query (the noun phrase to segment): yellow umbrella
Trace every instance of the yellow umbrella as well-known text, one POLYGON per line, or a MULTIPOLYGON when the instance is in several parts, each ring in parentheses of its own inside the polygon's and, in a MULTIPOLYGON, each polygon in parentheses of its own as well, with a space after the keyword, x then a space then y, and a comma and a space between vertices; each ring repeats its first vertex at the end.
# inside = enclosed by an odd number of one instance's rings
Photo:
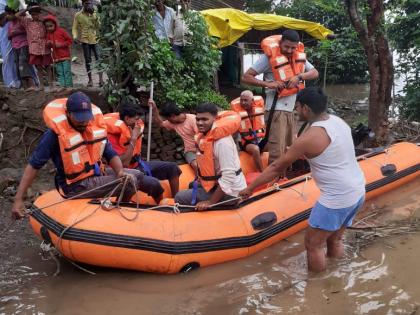
POLYGON ((236 41, 251 29, 262 30, 270 30, 277 29, 282 27, 292 29, 304 31, 313 37, 320 40, 327 39, 327 36, 333 34, 333 32, 322 25, 318 23, 272 14, 263 14, 255 13, 251 14, 235 9, 226 8, 224 9, 212 9, 200 11, 204 17, 209 28, 209 35, 219 38, 219 47, 226 47, 236 41))

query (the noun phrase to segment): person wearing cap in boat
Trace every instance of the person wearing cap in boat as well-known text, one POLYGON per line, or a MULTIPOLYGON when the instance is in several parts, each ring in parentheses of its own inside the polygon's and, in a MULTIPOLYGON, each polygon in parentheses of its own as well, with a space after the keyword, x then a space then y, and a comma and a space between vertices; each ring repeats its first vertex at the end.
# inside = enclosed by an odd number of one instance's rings
POLYGON ((204 210, 219 202, 224 202, 224 205, 231 205, 237 203, 237 197, 239 192, 246 187, 246 181, 241 169, 239 155, 232 134, 238 131, 240 123, 240 117, 235 111, 227 111, 218 113, 217 105, 210 103, 204 103, 197 106, 196 111, 196 120, 199 133, 195 137, 197 149, 198 178, 194 181, 192 189, 184 190, 177 193, 175 197, 175 202, 184 205, 196 205, 196 210, 204 210))
POLYGON ((25 205, 23 200, 28 189, 37 175, 39 170, 51 159, 56 167, 55 183, 57 188, 65 198, 99 198, 107 196, 114 190, 114 196, 120 196, 123 178, 128 178, 129 182, 124 190, 123 201, 129 201, 134 193, 143 174, 137 170, 124 169, 120 158, 107 141, 106 129, 101 110, 92 104, 88 96, 81 92, 75 92, 66 99, 57 99, 46 105, 43 114, 46 125, 49 129, 44 133, 37 147, 31 156, 28 164, 21 179, 12 209, 12 218, 19 219, 24 216, 25 205), (106 159, 111 167, 105 170, 101 167, 101 158, 106 159))
POLYGON ((241 124, 239 130, 239 134, 240 140, 239 144, 241 149, 242 150, 252 155, 256 167, 259 172, 263 172, 263 165, 260 150, 258 143, 261 141, 265 134, 264 109, 264 99, 260 96, 254 96, 251 90, 246 90, 241 93, 240 98, 234 99, 231 103, 231 109, 240 114, 241 118, 241 124))
POLYGON ((119 112, 104 115, 108 134, 108 139, 114 149, 120 157, 124 167, 140 170, 145 176, 139 184, 141 191, 145 192, 152 197, 158 203, 161 201, 164 190, 158 180, 168 180, 170 185, 172 196, 175 196, 179 189, 179 178, 181 171, 175 162, 159 161, 142 161, 141 156, 142 140, 144 127, 144 123, 140 118, 142 111, 139 105, 134 103, 126 102, 121 104, 119 112))
POLYGON ((309 226, 306 231, 305 242, 309 270, 318 272, 326 269, 325 246, 329 257, 340 258, 344 253, 342 239, 345 229, 351 225, 354 217, 363 204, 365 196, 365 180, 364 175, 356 159, 353 141, 350 127, 338 117, 327 113, 327 97, 320 88, 312 87, 300 91, 297 96, 295 108, 299 116, 299 120, 309 122, 311 127, 294 141, 286 153, 269 165, 260 176, 253 181, 248 187, 238 194, 244 198, 248 198, 257 187, 270 182, 274 179, 290 165, 302 156, 306 158, 311 168, 311 175, 321 192, 320 197, 312 209, 309 219, 309 226))

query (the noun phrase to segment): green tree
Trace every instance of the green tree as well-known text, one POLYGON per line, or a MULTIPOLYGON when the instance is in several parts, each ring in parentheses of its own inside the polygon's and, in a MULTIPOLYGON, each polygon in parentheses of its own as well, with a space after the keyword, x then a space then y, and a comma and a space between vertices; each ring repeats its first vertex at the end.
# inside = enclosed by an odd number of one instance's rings
POLYGON ((390 9, 391 13, 390 18, 392 21, 388 26, 388 32, 393 48, 398 52, 398 64, 396 68, 397 74, 403 78, 405 83, 401 100, 400 112, 406 118, 419 121, 420 119, 420 31, 419 27, 420 23, 420 1, 416 0, 398 0, 391 3, 390 9))
POLYGON ((245 3, 245 11, 252 13, 271 13, 273 9, 274 5, 274 1, 272 0, 246 0, 245 3))
POLYGON ((109 102, 116 105, 124 98, 133 98, 138 87, 148 87, 151 81, 155 82, 156 99, 158 104, 162 104, 168 101, 174 101, 180 106, 188 109, 194 107, 199 101, 212 100, 222 107, 228 106, 226 99, 212 90, 212 79, 221 62, 221 52, 215 48, 214 41, 208 34, 207 26, 203 17, 197 12, 191 11, 185 14, 185 20, 189 30, 186 36, 188 43, 182 58, 177 59, 170 46, 169 42, 157 40, 152 23, 153 6, 149 1, 141 0, 129 0, 119 1, 103 0, 101 11, 102 30, 101 39, 104 49, 103 60, 101 66, 108 75, 109 83, 105 86, 109 102))
POLYGON ((368 122, 371 129, 375 132, 376 138, 376 144, 382 144, 387 142, 389 130, 388 125, 388 115, 391 102, 391 93, 394 77, 394 72, 392 56, 389 46, 385 30, 384 13, 385 11, 384 0, 367 0, 363 4, 368 7, 360 10, 356 0, 344 0, 351 21, 353 26, 356 31, 365 51, 367 59, 370 78, 369 105, 368 122))

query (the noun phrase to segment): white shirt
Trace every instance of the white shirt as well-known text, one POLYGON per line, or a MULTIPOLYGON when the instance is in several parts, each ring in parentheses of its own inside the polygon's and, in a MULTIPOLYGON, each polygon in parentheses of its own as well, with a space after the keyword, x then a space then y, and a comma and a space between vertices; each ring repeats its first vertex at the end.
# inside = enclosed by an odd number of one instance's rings
POLYGON ((155 31, 156 36, 161 40, 168 40, 168 39, 173 37, 173 21, 175 17, 175 12, 172 8, 165 6, 165 17, 163 18, 159 12, 155 8, 155 13, 153 17, 152 16, 152 21, 154 25, 155 31))
MULTIPOLYGON (((274 78, 271 65, 270 66, 269 58, 264 54, 250 67, 260 74, 264 74, 263 81, 275 81, 274 78)), ((289 112, 293 112, 295 104, 296 98, 296 94, 291 95, 283 97, 279 97, 276 104, 275 110, 280 110, 289 112)), ((266 94, 265 109, 268 112, 271 108, 276 90, 266 88, 265 91, 266 94)), ((304 72, 307 72, 315 68, 309 61, 305 61, 305 67, 304 72)))
POLYGON ((343 120, 338 117, 330 114, 327 120, 315 122, 311 127, 320 127, 324 128, 331 141, 327 148, 318 156, 312 159, 308 159, 311 169, 311 174, 321 192, 319 203, 328 208, 337 209, 349 207, 357 203, 365 193, 365 180, 363 172, 360 168, 355 156, 355 151, 350 128, 343 120))
POLYGON ((218 179, 218 183, 223 192, 228 195, 236 197, 238 196, 239 192, 247 187, 245 177, 242 172, 238 175, 235 173, 241 168, 239 156, 236 145, 232 136, 228 136, 215 141, 213 145, 214 152, 215 168, 216 176, 221 174, 221 178, 218 179))

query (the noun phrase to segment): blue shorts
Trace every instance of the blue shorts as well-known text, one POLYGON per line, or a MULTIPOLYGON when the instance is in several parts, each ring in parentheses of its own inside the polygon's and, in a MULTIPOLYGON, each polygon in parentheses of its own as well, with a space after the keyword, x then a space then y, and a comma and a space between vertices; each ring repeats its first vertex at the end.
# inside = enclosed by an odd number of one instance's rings
POLYGON ((365 197, 363 196, 357 203, 347 208, 333 209, 328 208, 322 205, 318 201, 312 209, 309 219, 309 224, 311 227, 328 231, 336 231, 343 227, 347 227, 351 226, 354 218, 356 214, 363 204, 365 197))

